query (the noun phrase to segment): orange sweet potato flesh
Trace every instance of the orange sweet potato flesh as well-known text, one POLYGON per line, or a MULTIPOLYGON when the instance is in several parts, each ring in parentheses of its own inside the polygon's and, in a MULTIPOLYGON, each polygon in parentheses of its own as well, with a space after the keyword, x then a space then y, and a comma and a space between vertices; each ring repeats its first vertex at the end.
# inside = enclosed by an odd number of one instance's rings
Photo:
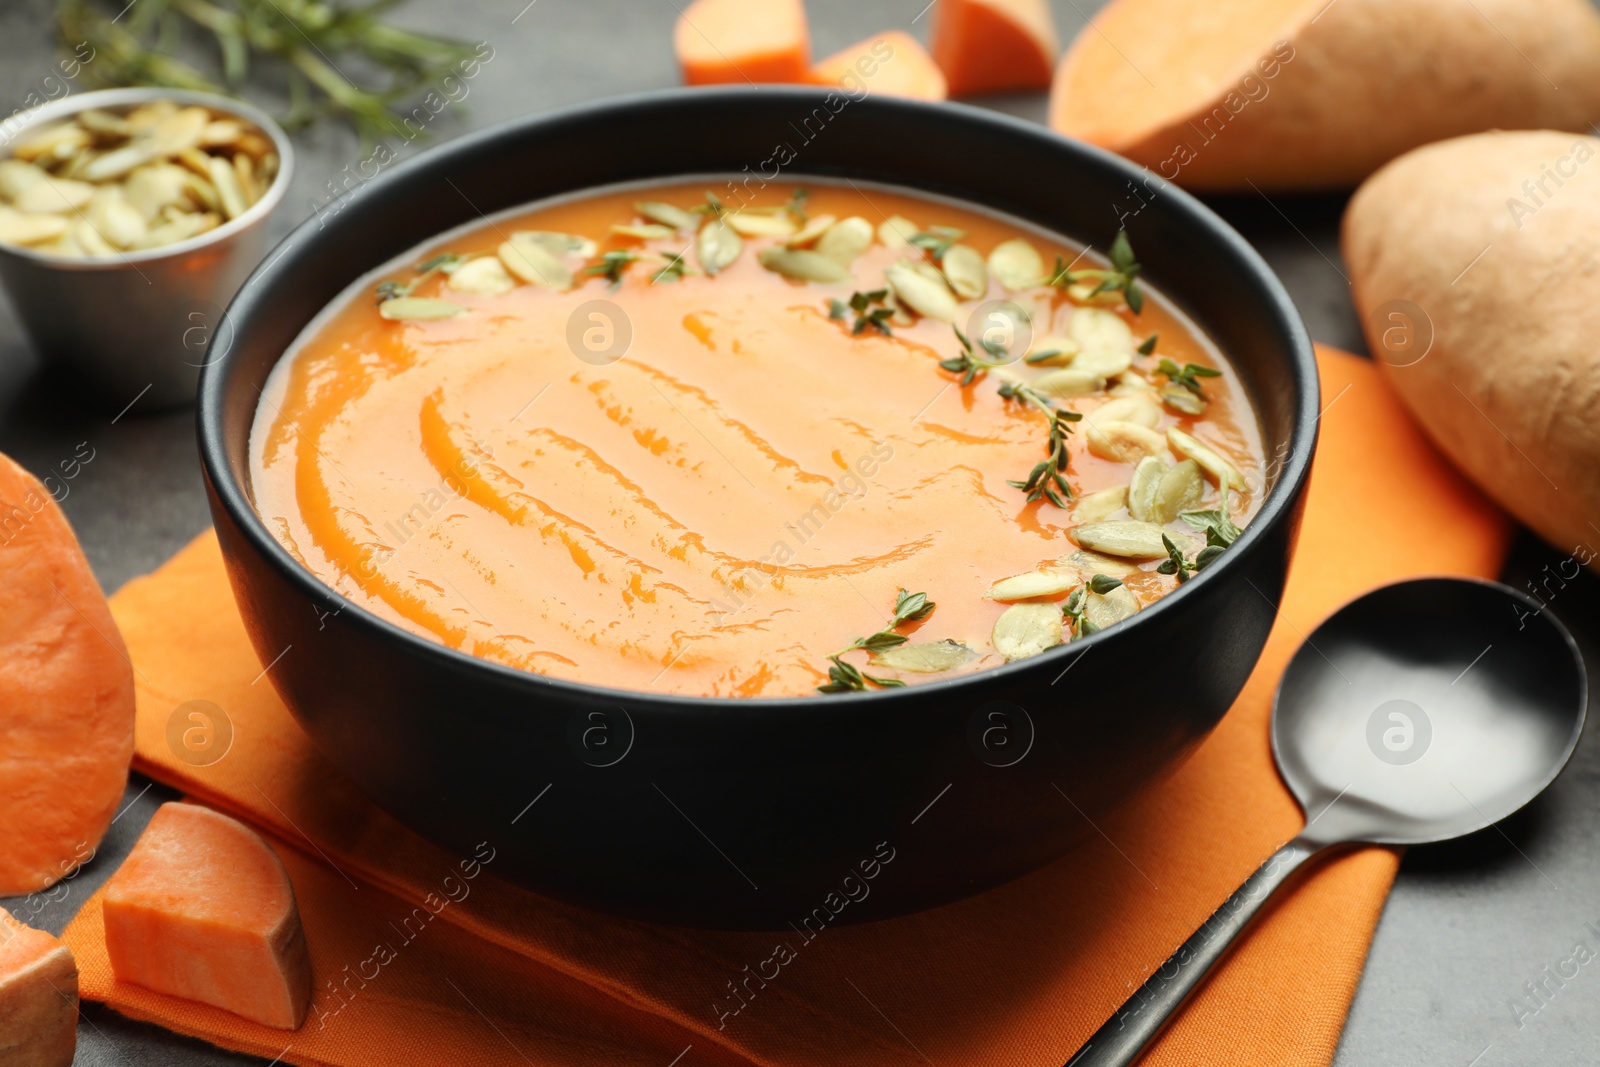
POLYGON ((1048 88, 1059 43, 1047 0, 939 0, 934 9, 931 53, 947 79, 949 94, 954 97, 1048 88))
POLYGON ((27 894, 49 887, 90 857, 113 819, 124 790, 133 749, 134 701, 132 666, 102 593, 67 521, 46 489, 12 460, 0 454, 0 896, 27 894))
POLYGON ((901 31, 887 31, 858 42, 820 61, 812 73, 812 80, 820 84, 842 86, 854 93, 862 91, 925 100, 942 100, 948 97, 946 80, 938 65, 918 41, 901 31))
POLYGON ((67 947, 48 933, 25 926, 0 908, 0 1067, 70 1067, 74 1057, 78 1008, 78 973, 73 955, 67 947))
POLYGON ((157 812, 126 861, 109 882, 102 901, 107 951, 116 980, 217 1007, 266 1026, 297 1030, 305 1019, 312 991, 309 957, 291 883, 279 857, 257 833, 228 816, 189 803, 166 803, 157 812))
POLYGON ((729 83, 805 82, 810 68, 809 32, 802 0, 696 0, 682 10, 674 31, 674 45, 686 85, 729 83))

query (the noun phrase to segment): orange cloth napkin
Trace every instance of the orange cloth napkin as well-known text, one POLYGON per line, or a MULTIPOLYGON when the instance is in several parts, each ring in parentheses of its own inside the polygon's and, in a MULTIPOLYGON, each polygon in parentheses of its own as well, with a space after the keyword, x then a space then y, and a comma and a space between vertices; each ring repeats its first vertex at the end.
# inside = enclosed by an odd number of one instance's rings
MULTIPOLYGON (((369 803, 321 759, 264 679, 233 604, 214 537, 202 536, 154 575, 129 583, 112 603, 138 672, 138 769, 250 821, 273 839, 296 884, 318 989, 309 1022, 297 1033, 269 1030, 218 1011, 115 982, 106 960, 98 897, 89 901, 65 934, 79 961, 83 997, 217 1044, 301 1064, 616 1065, 750 1064, 813 1067, 937 1064, 941 1067, 1059 1067, 1140 982, 1218 906, 1263 859, 1298 830, 1303 818, 1274 772, 1267 739, 1271 695, 1286 659, 1324 616, 1367 588, 1420 573, 1496 574, 1510 538, 1509 523, 1440 458, 1406 416, 1368 361, 1322 349, 1323 431, 1295 565, 1279 618, 1259 665, 1227 718, 1182 770, 1097 826, 1087 845, 1052 866, 982 896, 912 917, 861 927, 830 927, 818 935, 698 932, 607 918, 537 897, 494 879, 492 858, 480 869, 417 838, 369 803), (166 742, 167 719, 181 702, 204 698, 224 708, 236 731, 230 752, 210 767, 177 760, 166 742), (784 942, 796 956, 736 1014, 720 1019, 732 983, 769 955, 784 942)), ((1326 861, 1266 914, 1147 1056, 1146 1064, 1329 1064, 1398 860, 1394 851, 1369 847, 1326 861)))

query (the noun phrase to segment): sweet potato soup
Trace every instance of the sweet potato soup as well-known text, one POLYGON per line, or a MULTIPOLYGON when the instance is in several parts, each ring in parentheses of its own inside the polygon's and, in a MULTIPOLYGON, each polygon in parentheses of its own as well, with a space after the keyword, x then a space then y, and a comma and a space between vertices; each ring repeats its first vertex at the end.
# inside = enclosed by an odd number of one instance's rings
POLYGON ((975 208, 869 185, 772 186, 734 200, 719 182, 616 189, 535 207, 444 236, 354 286, 305 331, 271 376, 253 427, 251 454, 254 502, 284 547, 337 592, 379 616, 450 647, 528 671, 607 687, 736 698, 846 692, 928 683, 1030 656, 1120 622, 1175 589, 1227 550, 1259 505, 1263 460, 1256 418, 1223 354, 1171 304, 1146 288, 1125 235, 1106 250, 1087 249, 975 208))

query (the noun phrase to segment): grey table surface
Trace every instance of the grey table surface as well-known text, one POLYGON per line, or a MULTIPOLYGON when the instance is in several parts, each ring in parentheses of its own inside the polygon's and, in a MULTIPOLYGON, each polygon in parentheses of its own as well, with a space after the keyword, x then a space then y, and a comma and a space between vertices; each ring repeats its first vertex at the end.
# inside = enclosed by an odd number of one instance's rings
MULTIPOLYGON (((1382 919, 1335 1061, 1339 1067, 1501 1067, 1600 1063, 1600 962, 1587 962, 1558 983, 1549 978, 1581 946, 1600 954, 1600 735, 1591 728, 1565 774, 1543 798, 1505 823, 1455 844, 1413 850, 1406 858, 1382 919), (1547 991, 1537 1014, 1511 1007, 1526 1000, 1529 982, 1547 991)), ((48 469, 87 442, 95 453, 62 502, 107 590, 153 569, 208 525, 189 412, 142 412, 137 404, 120 417, 81 408, 70 385, 38 367, 9 309, 0 309, 0 449, 35 471, 48 469)), ((605 96, 672 87, 678 79, 670 46, 675 0, 418 0, 399 9, 401 22, 491 44, 495 52, 466 99, 435 127, 441 139, 508 119, 605 96)), ((1248 197, 1212 201, 1259 249, 1284 279, 1315 339, 1360 352, 1365 350, 1341 265, 1337 229, 1344 198, 1248 197)), ((98 1005, 84 1004, 77 1064, 89 1067, 262 1063, 121 1018, 98 1005)), ((0 7, 0 103, 8 115, 55 70, 50 0, 6 0, 0 7)), ((0 901, 35 924, 58 932, 128 850, 166 791, 135 775, 125 808, 94 864, 50 898, 0 901)), ((818 55, 892 26, 926 34, 922 0, 807 0, 818 55)), ((279 237, 326 198, 326 182, 359 156, 354 135, 330 124, 296 136, 300 168, 273 228, 279 237)), ((1550 606, 1579 636, 1592 672, 1600 649, 1600 581, 1587 574, 1562 588, 1550 606)), ((1526 535, 1519 539, 1504 578, 1522 588, 1566 557, 1526 535)), ((1073 36, 1100 0, 1053 0, 1063 37, 1073 36)), ((1040 122, 1045 114, 1042 96, 985 100, 985 105, 1040 122)))

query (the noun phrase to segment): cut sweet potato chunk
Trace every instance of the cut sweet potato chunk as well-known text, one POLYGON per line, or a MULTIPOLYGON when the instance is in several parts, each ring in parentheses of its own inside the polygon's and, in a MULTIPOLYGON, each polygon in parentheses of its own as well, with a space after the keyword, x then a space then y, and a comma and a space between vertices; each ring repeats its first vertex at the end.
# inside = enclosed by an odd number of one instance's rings
POLYGON ((1600 111, 1600 19, 1589 0, 1400 0, 1241 0, 1222 5, 1179 0, 1113 0, 1079 36, 1060 63, 1052 91, 1050 123, 1058 131, 1102 145, 1188 188, 1244 191, 1340 189, 1352 186, 1385 162, 1425 143, 1492 128, 1586 130, 1600 111))
POLYGON ((49 887, 91 856, 115 815, 125 787, 135 739, 133 670, 107 604, 71 529, 48 490, 13 461, 0 454, 0 709, 0 896, 27 894, 49 887))
POLYGON ((696 0, 683 9, 675 27, 674 45, 686 85, 729 83, 806 82, 810 67, 809 29, 801 0, 696 0))
POLYGON ((109 882, 102 901, 107 952, 116 980, 218 1007, 265 1026, 296 1030, 303 1022, 310 1002, 311 978, 308 953, 292 887, 283 864, 267 842, 249 828, 227 816, 189 803, 164 803, 125 862, 109 882))
POLYGON ((1000 92, 1049 88, 1059 42, 1047 0, 939 0, 934 9, 931 53, 947 79, 949 95, 957 97, 1000 92))
POLYGON ((918 41, 901 31, 886 31, 852 45, 819 62, 813 72, 813 80, 820 84, 840 85, 850 90, 928 100, 942 100, 948 98, 946 79, 931 57, 918 41))
POLYGON ((78 1010, 78 973, 73 954, 64 944, 48 933, 23 925, 5 910, 0 908, 0 1067, 69 1067, 74 1059, 78 1010))

